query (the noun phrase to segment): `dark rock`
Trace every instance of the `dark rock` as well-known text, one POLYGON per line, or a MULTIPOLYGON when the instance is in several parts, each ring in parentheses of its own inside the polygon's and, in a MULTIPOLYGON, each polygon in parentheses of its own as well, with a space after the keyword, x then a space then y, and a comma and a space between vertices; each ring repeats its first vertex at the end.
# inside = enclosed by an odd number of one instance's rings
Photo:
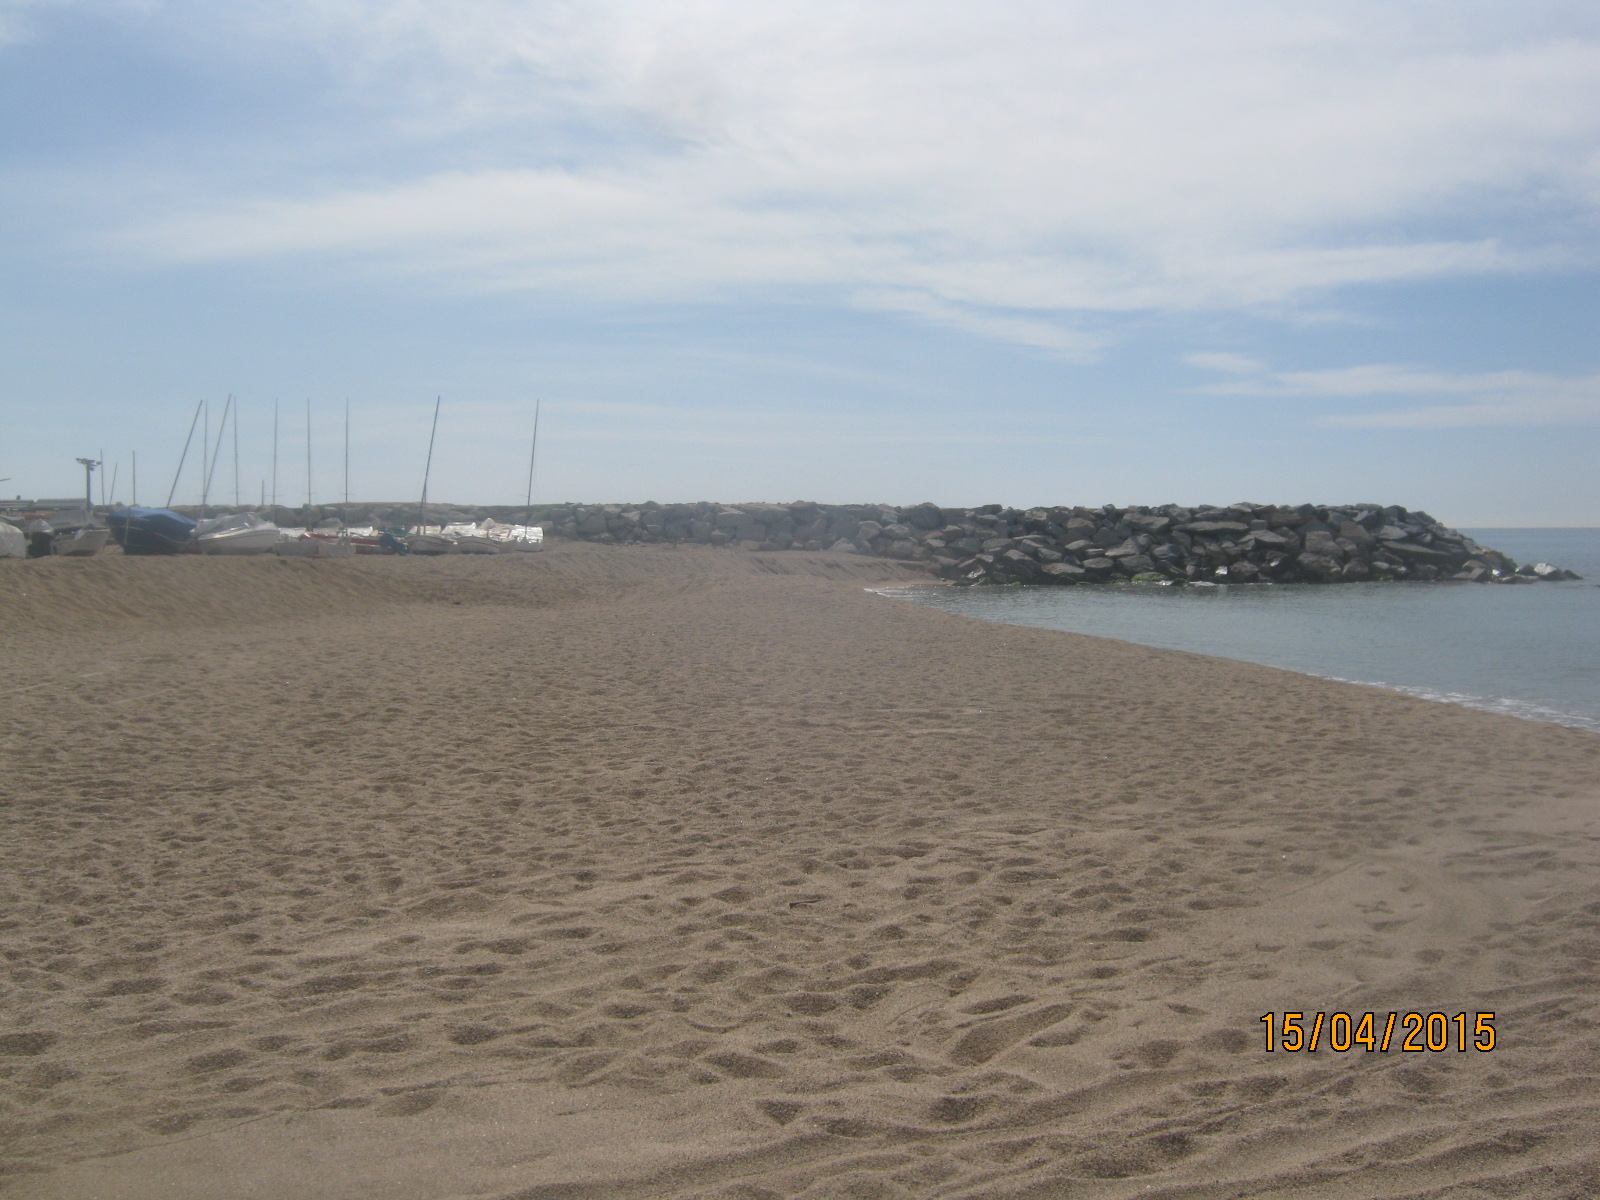
POLYGON ((1405 541, 1390 541, 1384 547, 1388 553, 1400 555, 1415 563, 1441 564, 1452 562, 1461 557, 1461 553, 1456 553, 1405 541))
POLYGON ((1293 552, 1299 549, 1299 543, 1294 534, 1269 530, 1256 530, 1249 533, 1241 540, 1241 544, 1267 552, 1293 552))
POLYGON ((1070 584, 1082 582, 1090 577, 1085 568, 1076 564, 1064 562, 1045 564, 1041 569, 1041 574, 1047 582, 1062 584, 1070 584))
POLYGON ((1574 581, 1582 578, 1572 572, 1542 562, 1534 565, 1531 572, 1533 576, 1541 580, 1554 582, 1561 581, 1574 581))
POLYGON ((997 556, 998 565, 1013 578, 1026 582, 1038 577, 1042 572, 1040 564, 1026 553, 1016 549, 1007 549, 997 556))
POLYGON ((1234 520, 1197 520, 1177 527, 1183 532, 1211 536, 1226 534, 1245 534, 1250 532, 1249 525, 1245 522, 1234 520))
POLYGON ((1117 567, 1120 573, 1130 576, 1155 572, 1155 562, 1148 556, 1141 553, 1123 557, 1117 560, 1117 567))
POLYGON ((1152 535, 1164 533, 1172 528, 1173 522, 1170 516, 1159 513, 1131 513, 1124 517, 1125 522, 1136 529, 1152 535))
POLYGON ((1187 556, 1185 549, 1177 543, 1165 543, 1153 547, 1149 552, 1151 557, 1163 566, 1181 567, 1185 563, 1187 556))
POLYGON ((1338 546, 1336 540, 1326 528, 1310 530, 1308 522, 1304 533, 1302 559, 1307 555, 1330 558, 1339 561, 1347 557, 1346 552, 1338 546))
POLYGON ((1308 582, 1328 582, 1340 576, 1341 564, 1333 557, 1311 553, 1302 553, 1297 560, 1299 572, 1308 582))

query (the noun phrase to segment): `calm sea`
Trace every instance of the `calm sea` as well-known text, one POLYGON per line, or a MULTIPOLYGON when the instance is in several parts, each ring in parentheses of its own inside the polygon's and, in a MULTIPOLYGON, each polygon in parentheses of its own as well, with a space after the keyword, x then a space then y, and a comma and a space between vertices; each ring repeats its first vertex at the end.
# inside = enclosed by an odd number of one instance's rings
POLYGON ((960 588, 923 586, 885 590, 890 594, 981 619, 1069 631, 1259 663, 1522 717, 1600 731, 1600 529, 1465 529, 1471 537, 1524 563, 1549 562, 1584 575, 1583 582, 1505 586, 1440 583, 1232 586, 1201 588, 1149 586, 960 588))

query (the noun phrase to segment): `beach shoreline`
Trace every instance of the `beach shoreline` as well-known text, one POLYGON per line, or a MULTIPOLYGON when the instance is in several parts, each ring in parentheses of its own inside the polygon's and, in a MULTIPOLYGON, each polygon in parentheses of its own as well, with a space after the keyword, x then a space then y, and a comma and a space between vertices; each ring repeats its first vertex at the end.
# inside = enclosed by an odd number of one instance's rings
POLYGON ((556 543, 539 555, 409 561, 97 559, 0 564, 0 627, 12 655, 0 1054, 7 1197, 210 1197, 1127 1197, 1516 1195, 1554 1200, 1600 1189, 1592 1138, 1600 1044, 1591 878, 1600 860, 1600 740, 1589 734, 1224 659, 965 618, 871 594, 870 586, 927 579, 920 566, 843 555, 556 543), (1260 1017, 1287 1012, 1496 1013, 1494 1051, 1268 1053, 1260 1017))

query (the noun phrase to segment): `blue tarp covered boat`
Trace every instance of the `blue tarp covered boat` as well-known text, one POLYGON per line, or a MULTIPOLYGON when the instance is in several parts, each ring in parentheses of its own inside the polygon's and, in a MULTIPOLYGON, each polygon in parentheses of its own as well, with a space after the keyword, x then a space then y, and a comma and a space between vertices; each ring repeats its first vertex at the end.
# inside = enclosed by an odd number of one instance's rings
POLYGON ((189 546, 196 528, 196 522, 170 510, 135 507, 126 507, 107 514, 106 520, 114 538, 128 555, 152 555, 181 553, 189 546))

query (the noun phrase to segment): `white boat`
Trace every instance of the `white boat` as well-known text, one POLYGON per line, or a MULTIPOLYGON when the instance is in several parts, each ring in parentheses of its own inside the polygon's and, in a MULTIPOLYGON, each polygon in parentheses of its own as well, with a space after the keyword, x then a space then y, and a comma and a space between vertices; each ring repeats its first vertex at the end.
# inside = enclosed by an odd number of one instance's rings
POLYGON ((419 527, 411 532, 404 540, 411 553, 423 555, 437 555, 457 553, 461 550, 453 538, 446 536, 443 527, 419 527))
POLYGON ((467 523, 446 525, 442 531, 442 535, 453 540, 459 552, 473 554, 498 554, 502 548, 499 542, 484 529, 479 526, 467 523))
POLYGON ((541 527, 506 524, 490 518, 485 518, 477 524, 459 524, 447 526, 444 531, 445 535, 454 537, 463 553, 493 553, 542 549, 543 531, 541 527))
POLYGON ((298 537, 280 541, 272 548, 278 555, 288 557, 337 558, 353 557, 357 548, 346 538, 320 536, 305 534, 298 537))
POLYGON ((206 554, 251 555, 272 552, 283 539, 283 533, 278 526, 259 517, 256 513, 248 512, 201 520, 197 525, 194 539, 197 550, 206 554))
POLYGON ((543 549, 544 532, 541 526, 512 526, 501 527, 506 531, 505 546, 508 550, 519 551, 539 551, 543 549))
POLYGON ((25 558, 27 551, 27 541, 26 536, 21 529, 4 520, 0 520, 0 557, 8 557, 25 558))
POLYGON ((76 530, 65 531, 57 534, 54 543, 54 551, 56 555, 81 557, 94 555, 104 549, 110 540, 111 532, 109 528, 99 527, 84 527, 76 530))
POLYGON ((480 535, 492 538, 502 551, 534 551, 542 549, 543 529, 536 525, 519 525, 503 523, 487 518, 478 526, 480 535))

